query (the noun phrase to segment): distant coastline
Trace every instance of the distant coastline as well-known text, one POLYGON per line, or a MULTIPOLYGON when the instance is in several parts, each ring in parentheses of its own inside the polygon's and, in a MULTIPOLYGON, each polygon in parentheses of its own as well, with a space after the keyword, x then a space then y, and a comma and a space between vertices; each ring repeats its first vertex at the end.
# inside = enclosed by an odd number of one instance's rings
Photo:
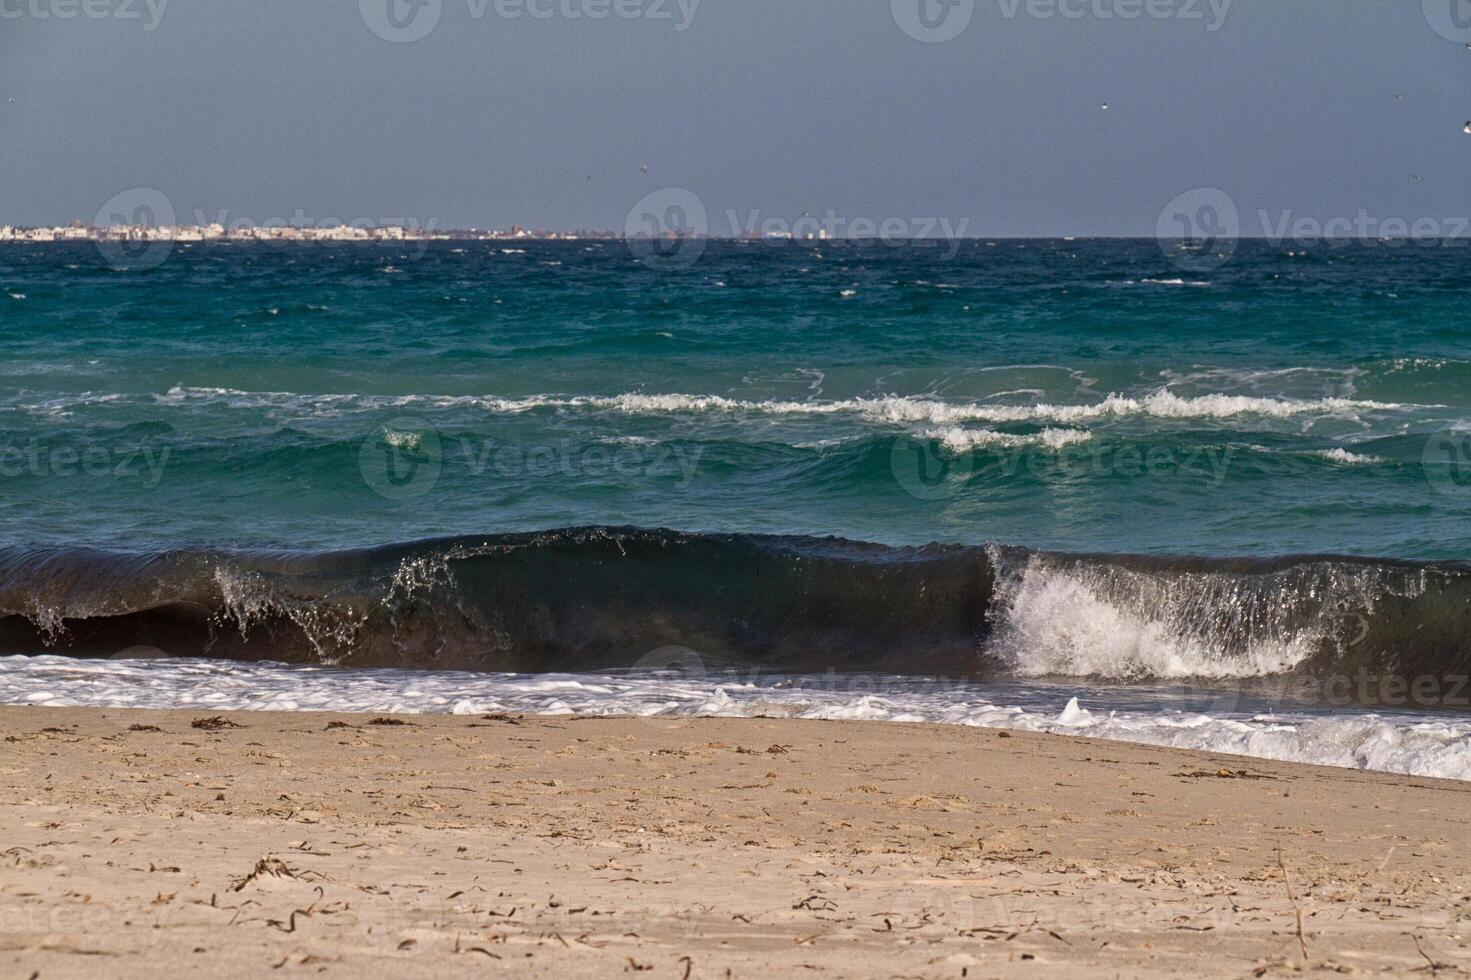
POLYGON ((28 227, 0 225, 0 243, 31 242, 259 242, 386 242, 419 241, 613 240, 623 237, 612 231, 547 231, 514 226, 509 229, 465 229, 443 230, 427 227, 389 225, 381 226, 365 223, 325 226, 257 225, 226 226, 218 223, 205 225, 129 225, 87 226, 74 222, 68 226, 28 227))
MULTIPOLYGON (((573 231, 535 229, 517 225, 507 229, 437 229, 431 226, 376 225, 370 222, 313 226, 279 224, 253 225, 124 225, 90 226, 77 222, 64 226, 22 226, 0 225, 0 243, 94 242, 99 243, 192 242, 318 242, 537 241, 707 240, 711 241, 768 240, 826 242, 834 239, 825 231, 809 235, 758 233, 731 236, 669 231, 661 235, 630 235, 622 231, 581 229, 573 231)), ((882 240, 884 236, 853 236, 853 240, 882 240)), ((918 236, 922 239, 945 236, 918 236)))

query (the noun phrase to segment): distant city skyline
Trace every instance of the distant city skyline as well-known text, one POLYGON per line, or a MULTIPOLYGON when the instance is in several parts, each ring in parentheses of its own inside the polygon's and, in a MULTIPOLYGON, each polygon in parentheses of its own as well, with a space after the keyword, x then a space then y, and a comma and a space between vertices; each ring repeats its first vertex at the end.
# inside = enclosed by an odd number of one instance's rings
POLYGON ((1364 227, 1374 236, 1420 225, 1432 237, 1460 237, 1471 90, 1471 7, 1449 0, 1381 4, 1324 0, 900 0, 864 5, 716 0, 372 0, 328 5, 210 6, 122 0, 0 0, 0 168, 0 226, 94 224, 119 195, 158 192, 181 222, 357 222, 414 227, 627 230, 647 216, 689 218, 687 207, 646 207, 687 191, 705 214, 696 231, 727 238, 806 226, 896 228, 943 237, 1151 236, 1172 219, 1217 220, 1217 191, 1245 237, 1266 237, 1296 221, 1364 227))

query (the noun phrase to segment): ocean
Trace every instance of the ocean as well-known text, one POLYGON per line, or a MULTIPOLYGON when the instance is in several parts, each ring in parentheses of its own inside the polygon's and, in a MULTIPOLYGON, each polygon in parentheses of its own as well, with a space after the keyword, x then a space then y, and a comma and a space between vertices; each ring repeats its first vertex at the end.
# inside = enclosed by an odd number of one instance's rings
POLYGON ((0 701, 24 703, 413 711, 633 713, 668 722, 703 714, 885 719, 1026 728, 1471 780, 1471 267, 1462 248, 1391 242, 1297 246, 1245 240, 1219 258, 1152 241, 704 242, 682 256, 618 241, 176 244, 160 263, 134 267, 90 243, 8 245, 0 259, 0 701))

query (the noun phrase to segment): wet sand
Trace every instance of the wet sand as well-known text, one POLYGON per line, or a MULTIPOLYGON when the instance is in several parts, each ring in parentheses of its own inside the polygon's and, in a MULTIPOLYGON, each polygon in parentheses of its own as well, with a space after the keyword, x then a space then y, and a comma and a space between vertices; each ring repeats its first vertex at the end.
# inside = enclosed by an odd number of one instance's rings
POLYGON ((1450 975, 1471 970, 1471 784, 1292 765, 1064 737, 889 723, 398 716, 381 725, 368 716, 0 707, 0 973, 7 977, 240 975, 441 976, 493 971, 523 977, 823 977, 1277 976, 1301 973, 1450 975))

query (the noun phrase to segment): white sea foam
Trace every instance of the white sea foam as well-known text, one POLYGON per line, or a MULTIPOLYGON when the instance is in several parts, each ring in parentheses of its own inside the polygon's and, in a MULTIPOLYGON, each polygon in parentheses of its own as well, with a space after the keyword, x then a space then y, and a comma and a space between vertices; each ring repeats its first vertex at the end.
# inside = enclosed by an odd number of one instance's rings
POLYGON ((1312 455, 1329 461, 1346 465, 1362 465, 1378 463, 1384 461, 1378 457, 1356 453, 1340 448, 1316 451, 1312 455))
MULTIPOLYGON (((176 385, 164 393, 149 396, 155 404, 178 405, 193 403, 220 404, 234 408, 275 408, 320 414, 391 409, 420 410, 475 408, 493 414, 520 414, 541 409, 619 412, 630 415, 733 414, 791 416, 853 416, 881 424, 1040 423, 1079 424, 1097 420, 1138 417, 1165 419, 1227 419, 1244 415, 1283 419, 1317 415, 1356 419, 1363 412, 1397 412, 1434 407, 1337 397, 1315 398, 1281 398, 1223 394, 1183 396, 1165 388, 1140 396, 1112 394, 1100 400, 1075 404, 999 404, 991 402, 949 402, 929 397, 899 396, 829 400, 739 399, 713 394, 631 392, 612 396, 561 396, 547 393, 514 398, 491 395, 376 395, 341 393, 309 394, 176 385)), ((101 402, 102 398, 89 393, 48 400, 70 407, 101 402)))
POLYGON ((384 440, 390 447, 412 450, 418 449, 422 440, 422 433, 409 431, 398 431, 390 429, 384 429, 384 440))
POLYGON ((1219 394, 1185 397, 1163 388, 1140 398, 1114 394, 1094 403, 1013 405, 945 402, 929 398, 901 397, 802 402, 773 400, 745 401, 714 395, 663 394, 627 394, 610 397, 583 397, 563 401, 543 400, 538 404, 612 409, 632 414, 650 414, 706 412, 737 412, 798 415, 858 414, 873 420, 893 423, 1030 422, 1071 423, 1113 417, 1142 416, 1171 419, 1218 418, 1252 415, 1284 418, 1313 414, 1353 415, 1365 411, 1397 411, 1418 406, 1343 398, 1285 399, 1219 394))
POLYGON ((1425 592, 1424 577, 1352 563, 1322 563, 1309 570, 1289 567, 1265 576, 1174 570, 1161 574, 1149 569, 1035 554, 1013 561, 1003 549, 992 547, 989 555, 998 572, 991 650, 1007 661, 1014 675, 1029 677, 1092 677, 1125 680, 1262 678, 1290 673, 1323 649, 1325 642, 1338 642, 1351 631, 1365 631, 1379 605, 1389 598, 1414 599, 1425 592))
POLYGON ((1141 574, 1109 569, 1056 568, 1045 559, 1034 559, 1024 571, 1000 582, 996 604, 997 628, 994 650, 1009 660, 1016 675, 1033 677, 1062 676, 1132 679, 1247 678, 1271 676, 1289 671, 1313 655, 1320 637, 1314 628, 1263 630, 1238 638, 1234 649, 1225 649, 1212 621, 1204 630, 1197 628, 1200 611, 1212 606, 1202 601, 1201 586, 1180 576, 1163 582, 1141 574))
POLYGON ((1444 715, 1334 710, 1237 703, 1231 695, 1203 701, 1198 695, 1155 693, 1152 703, 1121 689, 1088 690, 1058 686, 994 686, 866 676, 852 678, 695 676, 644 674, 523 675, 354 670, 198 660, 79 660, 48 656, 0 658, 0 703, 121 708, 467 714, 514 712, 547 715, 628 716, 651 718, 770 716, 797 719, 920 722, 1063 734, 1342 767, 1471 781, 1471 722, 1444 715))
POLYGON ((1048 428, 1034 434, 1018 435, 997 432, 986 429, 972 430, 959 427, 947 427, 923 432, 922 437, 936 440, 953 452, 960 453, 976 449, 1038 447, 1055 450, 1090 441, 1093 437, 1092 433, 1080 430, 1048 428))

